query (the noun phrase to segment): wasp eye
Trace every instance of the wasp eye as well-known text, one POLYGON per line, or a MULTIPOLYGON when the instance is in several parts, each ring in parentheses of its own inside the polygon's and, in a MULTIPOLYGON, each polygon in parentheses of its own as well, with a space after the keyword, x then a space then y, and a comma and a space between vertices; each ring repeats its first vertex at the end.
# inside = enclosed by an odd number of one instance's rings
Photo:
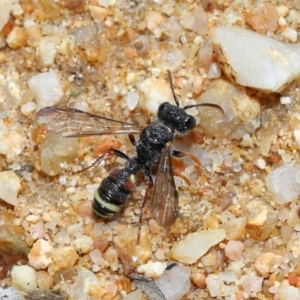
POLYGON ((193 116, 189 116, 185 123, 186 127, 186 130, 190 130, 193 129, 196 125, 196 121, 194 117, 193 116))

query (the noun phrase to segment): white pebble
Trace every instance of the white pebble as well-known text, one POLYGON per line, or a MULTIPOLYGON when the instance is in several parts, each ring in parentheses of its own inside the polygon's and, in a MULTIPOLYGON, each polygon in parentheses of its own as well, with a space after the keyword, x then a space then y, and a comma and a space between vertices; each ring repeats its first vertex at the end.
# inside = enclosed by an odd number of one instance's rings
POLYGON ((298 35, 297 31, 291 28, 292 27, 287 27, 287 28, 283 30, 282 35, 282 36, 286 38, 290 41, 292 42, 296 42, 298 37, 298 35))
POLYGON ((155 281, 155 284, 158 286, 165 296, 165 298, 169 300, 176 299, 183 299, 183 297, 190 289, 191 284, 190 281, 191 267, 181 265, 177 265, 172 268, 164 273, 165 274, 155 281))
POLYGON ((156 262, 148 261, 147 264, 142 265, 138 267, 137 271, 140 273, 146 274, 145 275, 145 276, 153 278, 157 277, 162 276, 163 273, 166 267, 166 265, 160 262, 156 262))
POLYGON ((139 94, 137 92, 133 91, 129 91, 126 97, 126 102, 129 109, 129 110, 133 110, 137 106, 139 99, 139 94))
POLYGON ((221 76, 221 68, 219 64, 217 63, 212 63, 209 70, 207 74, 207 78, 209 79, 218 78, 221 76))
POLYGON ((55 36, 46 36, 39 39, 38 46, 38 61, 40 65, 40 67, 48 67, 53 65, 54 63, 55 57, 57 53, 57 45, 58 45, 60 41, 59 37, 55 36))
POLYGON ((30 78, 28 82, 29 88, 34 95, 36 99, 37 103, 37 110, 47 106, 51 106, 57 104, 63 96, 63 91, 56 73, 52 72, 44 72, 46 73, 41 73, 34 76, 30 78))
POLYGON ((274 200, 277 204, 282 204, 291 202, 295 200, 299 197, 300 193, 300 185, 296 181, 296 177, 300 170, 296 167, 289 164, 283 164, 283 165, 272 171, 268 174, 266 178, 266 182, 267 186, 273 194, 274 200))
POLYGON ((292 102, 290 97, 280 97, 280 103, 284 105, 291 104, 291 102, 292 102))
POLYGON ((93 244, 94 244, 93 239, 88 236, 84 235, 82 235, 76 239, 74 244, 78 253, 83 254, 88 253, 91 248, 92 248, 93 244))
POLYGON ((188 234, 186 238, 178 242, 175 242, 172 247, 169 254, 172 259, 179 261, 186 264, 192 264, 194 263, 209 250, 209 248, 217 244, 222 241, 225 237, 225 229, 216 229, 214 230, 207 230, 199 231, 192 233, 188 234))
POLYGON ((36 104, 34 102, 30 101, 26 103, 21 106, 21 113, 26 116, 28 116, 31 112, 35 111, 36 107, 36 104))
POLYGON ((0 15, 0 32, 3 29, 4 25, 8 22, 10 13, 12 8, 12 0, 0 0, 0 8, 1 6, 0 15))
POLYGON ((259 277, 253 274, 246 274, 248 275, 243 275, 241 278, 241 283, 243 288, 247 293, 251 295, 254 293, 258 293, 262 291, 262 286, 263 278, 261 277, 259 277))
POLYGON ((0 187, 1 185, 0 194, 0 198, 6 202, 12 205, 16 205, 17 203, 17 197, 18 193, 21 188, 20 180, 18 176, 16 175, 14 171, 2 171, 4 172, 0 172, 0 187))
POLYGON ((33 290, 37 288, 37 282, 36 271, 31 267, 24 265, 22 266, 14 266, 11 272, 12 282, 12 286, 16 288, 17 289, 24 291, 28 291, 33 290))
POLYGON ((90 257, 93 263, 99 265, 103 262, 102 254, 101 254, 100 250, 96 249, 94 250, 92 250, 89 254, 90 257))
POLYGON ((48 241, 41 239, 36 242, 33 245, 31 249, 29 255, 28 253, 29 262, 34 268, 38 270, 47 268, 52 261, 52 256, 53 248, 49 243, 48 241))

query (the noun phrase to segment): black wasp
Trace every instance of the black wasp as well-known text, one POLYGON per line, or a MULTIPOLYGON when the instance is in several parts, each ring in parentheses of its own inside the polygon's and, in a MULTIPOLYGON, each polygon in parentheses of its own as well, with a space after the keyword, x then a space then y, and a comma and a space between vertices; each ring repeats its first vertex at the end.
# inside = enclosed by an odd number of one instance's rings
MULTIPOLYGON (((121 169, 114 169, 101 183, 94 196, 92 206, 95 216, 99 218, 111 218, 119 211, 130 196, 136 185, 136 174, 143 170, 147 183, 147 187, 142 203, 142 208, 147 200, 149 188, 153 188, 153 179, 151 175, 152 166, 157 166, 156 178, 151 203, 152 214, 156 221, 165 228, 169 228, 175 221, 179 213, 178 196, 174 180, 174 172, 172 168, 170 156, 180 157, 189 156, 198 164, 198 159, 192 155, 174 149, 172 142, 177 133, 182 135, 193 129, 197 125, 194 117, 186 113, 187 109, 199 106, 208 106, 223 109, 216 104, 206 103, 194 105, 188 105, 182 108, 179 107, 179 102, 174 90, 171 74, 168 70, 170 84, 176 106, 164 101, 159 107, 157 114, 157 120, 150 123, 146 126, 137 125, 118 121, 78 110, 70 107, 59 107, 52 106, 43 108, 38 112, 37 119, 39 123, 45 124, 46 128, 61 137, 80 137, 94 135, 123 134, 129 134, 130 141, 135 146, 136 156, 131 158, 119 150, 112 148, 98 158, 93 165, 99 164, 103 160, 115 155, 127 160, 127 165, 121 169), (140 135, 137 141, 134 137, 135 133, 140 135)), ((140 223, 143 217, 140 213, 140 223)))

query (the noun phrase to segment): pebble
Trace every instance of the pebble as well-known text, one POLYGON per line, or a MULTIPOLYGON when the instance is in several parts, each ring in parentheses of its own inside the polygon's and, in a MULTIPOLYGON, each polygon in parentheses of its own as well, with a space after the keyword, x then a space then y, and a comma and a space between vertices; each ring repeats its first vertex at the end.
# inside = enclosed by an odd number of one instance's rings
POLYGON ((238 261, 242 259, 242 256, 244 248, 244 244, 240 241, 230 241, 226 244, 225 251, 225 256, 234 261, 238 261))
POLYGON ((287 286, 289 287, 282 287, 280 288, 278 293, 279 295, 279 300, 283 300, 300 299, 300 289, 296 287, 292 286, 287 286))
POLYGON ((148 78, 141 82, 139 86, 139 90, 143 95, 144 97, 140 100, 141 104, 142 105, 146 107, 151 113, 156 114, 159 106, 161 103, 168 100, 173 103, 173 98, 169 83, 161 79, 152 78, 148 78))
POLYGON ((148 232, 141 230, 140 240, 137 245, 137 239, 138 229, 135 227, 129 227, 124 230, 117 235, 114 239, 114 245, 118 254, 119 258, 123 265, 124 271, 127 273, 134 271, 137 267, 146 263, 150 258, 152 254, 151 248, 151 244, 148 232))
POLYGON ((243 288, 247 293, 253 297, 255 297, 256 293, 258 293, 262 291, 262 287, 263 279, 262 277, 259 277, 253 274, 246 274, 248 275, 243 275, 240 280, 243 288))
MULTIPOLYGON (((235 26, 221 26, 215 32, 213 39, 214 49, 218 57, 218 60, 227 76, 233 81, 245 86, 251 87, 268 93, 275 92, 279 92, 285 88, 287 84, 300 75, 300 44, 289 44, 264 36, 252 31, 235 26)), ((294 39, 294 34, 289 29, 288 37, 294 39)))
POLYGON ((217 229, 213 230, 207 230, 199 231, 192 233, 188 234, 186 238, 178 242, 174 242, 169 254, 170 258, 181 262, 185 264, 193 264, 209 250, 209 248, 217 244, 222 241, 225 237, 225 233, 224 229, 217 229))
POLYGON ((78 253, 81 254, 85 254, 89 252, 92 248, 94 244, 94 242, 92 238, 86 235, 82 235, 75 240, 74 244, 78 253))
POLYGON ((246 229, 249 234, 254 238, 258 240, 264 240, 270 237, 270 234, 277 224, 278 216, 275 210, 267 203, 260 200, 253 200, 248 202, 244 208, 244 214, 247 219, 246 229))
POLYGON ((225 231, 227 240, 237 240, 242 237, 243 237, 246 231, 245 229, 246 225, 246 218, 244 217, 238 217, 240 218, 235 218, 231 219, 224 223, 222 227, 225 231))
POLYGON ((52 66, 54 62, 57 52, 57 47, 61 39, 57 36, 46 36, 41 38, 40 37, 38 44, 38 57, 37 57, 39 65, 41 68, 48 67, 52 66))
POLYGON ((146 277, 156 278, 162 276, 163 273, 166 267, 166 265, 160 262, 158 262, 148 261, 147 263, 142 265, 137 268, 137 270, 139 273, 143 273, 146 277))
POLYGON ((215 274, 208 274, 206 278, 206 280, 207 288, 211 297, 224 297, 232 295, 230 294, 234 294, 238 291, 238 287, 236 286, 232 286, 225 283, 219 275, 215 274))
POLYGON ((278 204, 283 204, 291 202, 295 200, 299 197, 300 193, 300 183, 297 179, 300 170, 299 167, 294 166, 287 163, 273 170, 267 175, 266 180, 266 184, 268 188, 271 192, 273 196, 274 201, 278 204))
POLYGON ((16 50, 21 48, 26 45, 27 37, 26 32, 23 28, 16 26, 14 26, 12 30, 9 34, 6 39, 6 41, 8 45, 11 49, 16 50))
POLYGON ((79 257, 76 252, 75 248, 71 246, 64 246, 66 247, 55 248, 53 251, 53 259, 48 269, 50 274, 52 274, 56 271, 61 269, 65 269, 74 266, 74 265, 76 261, 79 257))
POLYGON ((56 73, 49 71, 51 72, 40 73, 31 77, 28 82, 29 90, 34 94, 37 105, 37 110, 47 106, 51 106, 57 104, 63 96, 63 91, 56 73))
POLYGON ((164 294, 167 300, 183 299, 183 296, 190 290, 191 286, 190 277, 191 271, 190 267, 178 264, 169 270, 168 270, 159 278, 154 281, 155 283, 164 294))
POLYGON ((268 277, 270 273, 275 271, 284 260, 283 256, 277 255, 276 255, 270 252, 266 252, 259 255, 256 259, 254 265, 255 270, 262 276, 266 278, 267 277, 268 277))
POLYGON ((21 188, 20 178, 16 175, 14 171, 2 171, 4 172, 0 172, 0 187, 1 185, 0 194, 0 198, 6 202, 12 205, 16 205, 18 202, 17 196, 21 188))
POLYGON ((36 271, 31 267, 24 265, 20 265, 22 266, 14 266, 11 272, 12 284, 13 287, 22 291, 28 291, 33 290, 37 288, 37 280, 36 271))
POLYGON ((29 262, 36 270, 43 269, 47 268, 48 266, 52 261, 52 256, 53 248, 49 243, 48 241, 41 239, 36 242, 33 245, 28 256, 29 262))
POLYGON ((1 256, 0 265, 0 279, 5 278, 8 270, 15 264, 20 261, 24 261, 27 260, 27 255, 29 251, 29 247, 27 245, 25 241, 24 229, 20 226, 15 225, 13 222, 13 217, 10 213, 2 211, 0 214, 0 258, 1 256))
POLYGON ((214 103, 220 105, 224 111, 224 114, 218 109, 210 107, 200 107, 199 110, 200 123, 201 127, 206 134, 210 136, 213 135, 220 139, 225 138, 229 140, 243 137, 246 134, 255 132, 260 125, 260 116, 261 110, 259 101, 256 99, 247 95, 245 88, 242 87, 222 79, 215 79, 208 87, 206 91, 202 93, 198 100, 198 103, 214 103))
POLYGON ((10 13, 12 8, 12 0, 0 0, 0 5, 1 9, 0 16, 0 32, 3 29, 4 25, 8 22, 10 13))

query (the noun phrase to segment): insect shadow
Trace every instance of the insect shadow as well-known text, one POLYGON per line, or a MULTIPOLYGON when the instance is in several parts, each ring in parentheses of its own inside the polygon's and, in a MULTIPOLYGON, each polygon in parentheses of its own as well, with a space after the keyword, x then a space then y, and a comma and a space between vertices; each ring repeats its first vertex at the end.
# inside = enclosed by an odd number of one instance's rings
POLYGON ((44 124, 47 130, 52 131, 61 137, 80 137, 96 135, 128 134, 131 142, 135 148, 136 156, 130 157, 116 148, 111 148, 105 153, 97 158, 93 164, 82 171, 99 164, 104 160, 116 155, 127 161, 126 167, 112 170, 108 176, 104 178, 95 193, 92 205, 94 215, 98 218, 109 219, 119 212, 136 186, 136 175, 143 171, 147 184, 146 190, 141 202, 140 225, 142 221, 142 209, 145 205, 148 198, 149 189, 154 187, 151 204, 152 217, 164 228, 169 229, 178 217, 179 211, 178 194, 173 175, 181 176, 172 169, 171 156, 180 157, 189 156, 195 163, 200 164, 199 160, 191 154, 175 149, 172 143, 176 134, 184 135, 196 126, 195 118, 187 113, 188 109, 201 106, 212 107, 224 111, 219 105, 211 103, 204 103, 179 107, 179 101, 174 90, 171 73, 168 69, 168 74, 175 105, 165 102, 158 107, 157 119, 145 126, 123 122, 68 107, 52 106, 41 109, 37 115, 37 123, 44 124), (152 166, 157 166, 155 184, 151 173, 152 166), (139 135, 137 141, 133 135, 139 135))

